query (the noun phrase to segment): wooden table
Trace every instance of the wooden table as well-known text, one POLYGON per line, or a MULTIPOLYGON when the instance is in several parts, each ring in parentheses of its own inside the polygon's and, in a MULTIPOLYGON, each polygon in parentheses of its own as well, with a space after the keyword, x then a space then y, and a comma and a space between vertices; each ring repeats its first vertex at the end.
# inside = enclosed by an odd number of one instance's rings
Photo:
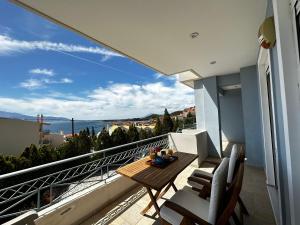
POLYGON ((154 167, 145 162, 151 158, 147 157, 140 160, 136 161, 118 169, 116 173, 126 176, 140 184, 146 188, 151 200, 144 210, 140 213, 143 215, 154 205, 157 213, 159 214, 160 209, 156 201, 163 196, 169 189, 171 186, 176 193, 177 189, 173 182, 179 173, 181 172, 199 156, 199 155, 180 152, 177 152, 173 155, 178 156, 178 160, 175 161, 163 169, 154 167), (156 190, 155 196, 152 192, 152 189, 156 190), (166 187, 163 191, 161 190, 166 187))

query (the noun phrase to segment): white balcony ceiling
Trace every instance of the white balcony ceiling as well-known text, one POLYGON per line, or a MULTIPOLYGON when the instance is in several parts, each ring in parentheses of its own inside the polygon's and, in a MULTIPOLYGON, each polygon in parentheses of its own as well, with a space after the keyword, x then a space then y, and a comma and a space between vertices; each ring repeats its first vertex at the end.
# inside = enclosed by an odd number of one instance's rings
POLYGON ((263 0, 149 0, 84 0, 80 1, 68 0, 12 0, 38 13, 117 51, 167 75, 175 74, 183 71, 192 70, 202 77, 238 72, 241 67, 252 65, 256 63, 258 49, 257 32, 258 28, 265 16, 267 1, 263 0), (189 35, 194 32, 199 32, 199 37, 192 39, 189 35), (211 66, 212 60, 217 62, 211 66))

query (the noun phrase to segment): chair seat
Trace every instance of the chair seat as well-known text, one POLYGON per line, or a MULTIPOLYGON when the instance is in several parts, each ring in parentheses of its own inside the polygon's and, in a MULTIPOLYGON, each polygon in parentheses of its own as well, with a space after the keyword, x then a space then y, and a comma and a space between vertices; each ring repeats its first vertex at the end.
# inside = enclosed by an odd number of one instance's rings
MULTIPOLYGON (((206 221, 208 221, 209 209, 209 205, 210 205, 209 201, 206 200, 199 197, 195 194, 191 192, 179 190, 172 197, 169 201, 171 201, 179 205, 206 221)), ((164 206, 162 206, 160 213, 161 217, 168 222, 173 225, 180 225, 181 222, 183 218, 184 217, 171 209, 164 206)))
MULTIPOLYGON (((212 179, 213 175, 214 174, 207 172, 206 172, 202 170, 194 170, 192 174, 190 175, 196 177, 198 176, 195 176, 196 173, 211 177, 212 179)), ((202 190, 203 186, 203 185, 193 181, 188 180, 187 183, 191 186, 198 189, 202 190)))

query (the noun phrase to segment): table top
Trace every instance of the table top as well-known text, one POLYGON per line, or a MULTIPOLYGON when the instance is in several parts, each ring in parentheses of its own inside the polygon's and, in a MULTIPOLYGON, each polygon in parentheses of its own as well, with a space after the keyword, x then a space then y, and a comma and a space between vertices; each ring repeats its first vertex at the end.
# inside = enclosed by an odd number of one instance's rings
POLYGON ((199 156, 195 154, 193 154, 180 152, 176 152, 173 154, 179 158, 164 168, 158 168, 150 165, 146 163, 150 158, 149 156, 129 164, 125 166, 118 169, 117 172, 122 175, 128 177, 144 186, 157 190, 161 190, 165 186, 171 181, 190 164, 199 156))

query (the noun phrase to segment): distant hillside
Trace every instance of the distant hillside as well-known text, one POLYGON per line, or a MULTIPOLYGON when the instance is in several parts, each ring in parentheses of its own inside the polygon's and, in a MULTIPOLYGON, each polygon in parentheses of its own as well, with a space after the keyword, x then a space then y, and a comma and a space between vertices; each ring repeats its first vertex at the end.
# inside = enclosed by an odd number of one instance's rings
MULTIPOLYGON (((157 114, 151 113, 153 114, 150 114, 144 117, 136 118, 119 119, 105 120, 104 121, 108 122, 112 122, 121 121, 119 122, 126 121, 140 121, 154 119, 158 117, 163 116, 163 114, 157 114)), ((176 116, 180 115, 183 111, 184 110, 177 110, 179 111, 175 111, 169 114, 172 116, 176 116)))
POLYGON ((172 116, 176 116, 180 115, 183 111, 182 110, 180 111, 175 111, 169 114, 172 116))
POLYGON ((151 114, 147 116, 140 118, 143 120, 148 120, 156 118, 161 115, 157 114, 151 114))
MULTIPOLYGON (((8 112, 2 111, 0 111, 0 118, 3 118, 18 119, 32 121, 36 121, 36 116, 30 116, 17 113, 8 112)), ((44 117, 45 121, 51 121, 58 120, 60 121, 65 120, 69 120, 69 119, 62 117, 45 116, 44 117)))

